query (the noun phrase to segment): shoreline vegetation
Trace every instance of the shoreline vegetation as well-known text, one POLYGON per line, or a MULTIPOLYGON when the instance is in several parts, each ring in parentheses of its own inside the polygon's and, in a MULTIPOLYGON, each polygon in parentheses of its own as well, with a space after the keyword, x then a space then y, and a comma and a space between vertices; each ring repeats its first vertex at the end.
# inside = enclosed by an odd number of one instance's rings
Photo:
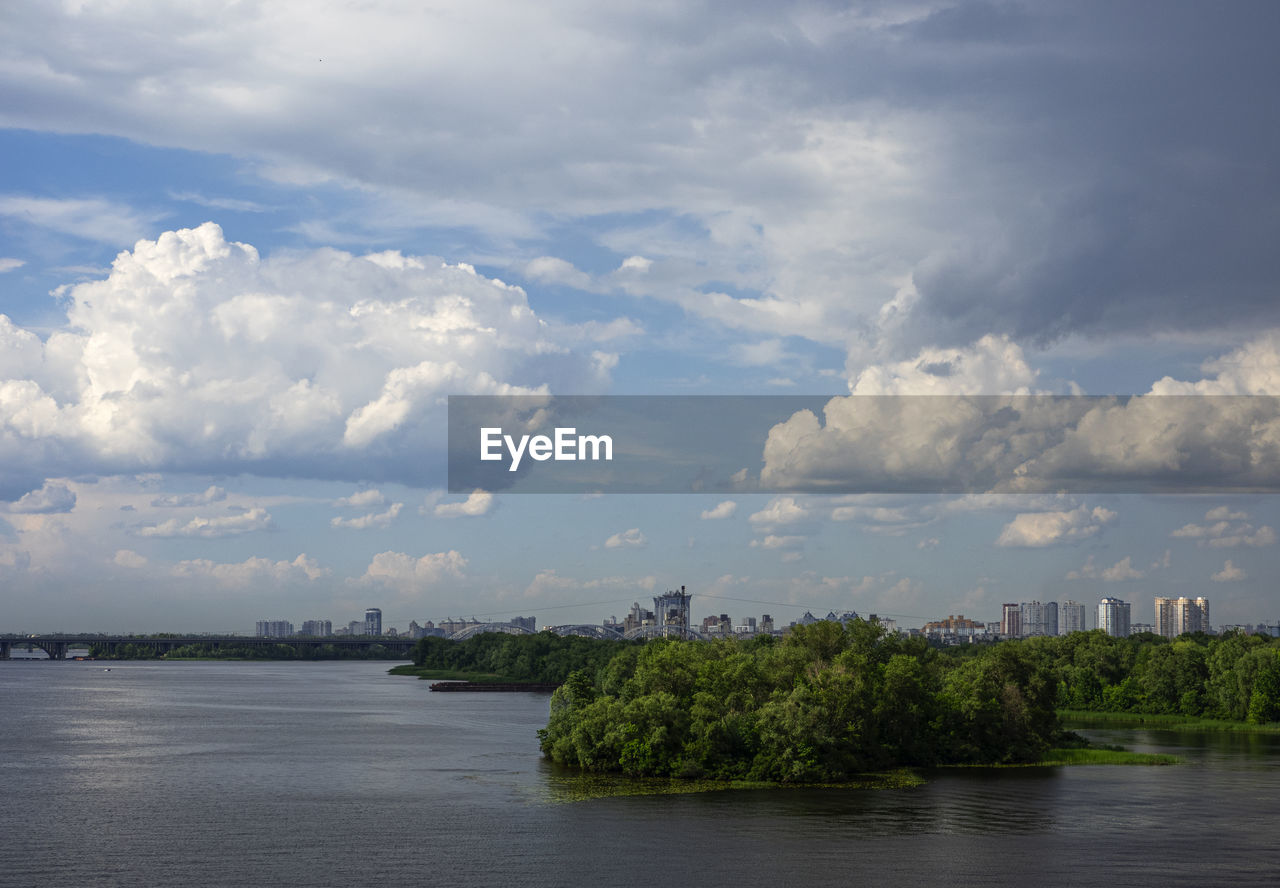
POLYGON ((1179 730, 1280 732, 1280 641, 1255 635, 1187 636, 1171 641, 1149 634, 1122 639, 1095 632, 943 648, 885 633, 875 622, 822 622, 794 628, 786 637, 692 643, 660 639, 641 644, 554 636, 477 636, 462 643, 425 638, 413 655, 415 663, 392 671, 440 680, 564 682, 553 695, 547 726, 539 731, 540 749, 553 764, 580 775, 684 781, 709 789, 791 785, 864 785, 875 776, 940 768, 1177 763, 1179 758, 1094 745, 1062 726, 1141 725, 1179 730))
POLYGON ((1274 722, 1259 724, 1242 721, 1185 716, 1178 714, 1159 714, 1061 709, 1058 714, 1063 720, 1084 727, 1148 727, 1165 731, 1195 733, 1243 733, 1280 734, 1280 723, 1274 722))

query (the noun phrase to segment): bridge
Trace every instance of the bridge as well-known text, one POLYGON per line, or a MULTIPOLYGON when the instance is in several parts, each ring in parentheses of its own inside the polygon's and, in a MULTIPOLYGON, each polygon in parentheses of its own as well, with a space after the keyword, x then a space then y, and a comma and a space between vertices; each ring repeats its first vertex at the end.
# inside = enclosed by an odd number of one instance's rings
POLYGON ((112 657, 124 644, 161 656, 175 649, 191 645, 201 645, 211 649, 234 648, 266 649, 284 645, 295 648, 303 658, 317 654, 328 648, 342 650, 364 650, 379 646, 404 659, 409 659, 416 641, 405 637, 334 636, 328 637, 290 637, 282 638, 247 636, 118 636, 71 634, 0 636, 0 660, 10 659, 11 649, 28 647, 42 649, 51 660, 65 660, 68 648, 93 647, 112 657))
POLYGON ((662 638, 678 638, 686 640, 708 640, 704 634, 690 627, 676 624, 668 624, 663 626, 651 625, 639 626, 626 631, 621 637, 627 640, 662 638))
POLYGON ((548 627, 550 631, 559 636, 576 636, 614 640, 620 640, 624 637, 621 632, 607 626, 592 624, 568 624, 548 627))
POLYGON ((531 635, 535 633, 527 628, 506 623, 472 623, 446 637, 450 640, 462 641, 477 635, 489 633, 499 633, 515 635, 531 635))

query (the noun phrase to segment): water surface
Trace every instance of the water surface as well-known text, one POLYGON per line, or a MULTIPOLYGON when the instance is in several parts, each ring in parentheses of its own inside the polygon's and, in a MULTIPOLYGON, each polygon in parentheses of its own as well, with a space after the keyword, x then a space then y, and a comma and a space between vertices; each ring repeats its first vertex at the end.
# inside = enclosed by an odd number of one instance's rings
POLYGON ((1184 733, 1108 728, 1088 733, 1146 751, 1173 751, 1188 760, 1184 766, 969 769, 932 773, 923 787, 891 790, 762 790, 566 801, 565 777, 539 758, 534 731, 545 723, 548 696, 532 694, 431 694, 425 682, 385 675, 386 663, 100 662, 0 662, 0 884, 239 886, 281 881, 303 886, 394 885, 833 885, 1275 885, 1280 866, 1280 736, 1184 733))

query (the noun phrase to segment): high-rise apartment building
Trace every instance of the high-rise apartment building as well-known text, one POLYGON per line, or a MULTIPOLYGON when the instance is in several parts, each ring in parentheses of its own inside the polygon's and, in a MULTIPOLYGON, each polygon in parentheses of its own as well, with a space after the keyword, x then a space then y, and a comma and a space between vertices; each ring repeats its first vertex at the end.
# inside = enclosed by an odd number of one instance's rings
POLYGON ((294 628, 291 622, 282 620, 275 620, 271 621, 256 621, 255 634, 260 637, 271 637, 280 638, 292 636, 294 632, 294 628))
POLYGON ((364 630, 363 634, 367 636, 380 636, 383 634, 382 629, 382 611, 378 608, 368 608, 365 613, 364 626, 364 630))
POLYGON ((1154 632, 1172 640, 1185 632, 1210 632, 1209 609, 1209 602, 1203 597, 1191 599, 1185 597, 1177 598, 1169 598, 1156 596, 1154 600, 1155 615, 1154 632))
POLYGON ((1061 603, 1060 610, 1059 630, 1058 634, 1065 635, 1078 631, 1086 631, 1086 605, 1070 600, 1061 603))
POLYGON ((1021 635, 1025 637, 1034 636, 1047 636, 1058 635, 1058 606, 1056 602, 1047 602, 1042 604, 1038 601, 1022 602, 1020 608, 1021 635))
POLYGON ((1043 617, 1043 605, 1038 601, 1020 603, 1020 618, 1021 630, 1019 634, 1024 637, 1042 635, 1043 617))
POLYGON ((1128 637, 1130 633, 1130 616, 1131 608, 1130 604, 1119 599, 1105 596, 1098 604, 1098 628, 1103 630, 1109 635, 1115 637, 1128 637))
POLYGON ((1001 635, 1005 637, 1020 637, 1022 633, 1021 606, 1016 603, 1005 603, 1003 606, 1001 626, 1001 635))

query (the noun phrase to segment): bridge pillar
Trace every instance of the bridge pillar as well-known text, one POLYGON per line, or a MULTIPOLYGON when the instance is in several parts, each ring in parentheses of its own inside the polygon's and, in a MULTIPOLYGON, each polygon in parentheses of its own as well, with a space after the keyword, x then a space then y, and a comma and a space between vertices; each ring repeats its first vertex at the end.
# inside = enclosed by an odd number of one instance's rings
POLYGON ((10 642, 7 640, 0 640, 0 660, 5 660, 10 659, 10 642))
POLYGON ((38 645, 41 649, 45 651, 50 660, 60 660, 65 659, 67 646, 65 642, 47 642, 38 645))

